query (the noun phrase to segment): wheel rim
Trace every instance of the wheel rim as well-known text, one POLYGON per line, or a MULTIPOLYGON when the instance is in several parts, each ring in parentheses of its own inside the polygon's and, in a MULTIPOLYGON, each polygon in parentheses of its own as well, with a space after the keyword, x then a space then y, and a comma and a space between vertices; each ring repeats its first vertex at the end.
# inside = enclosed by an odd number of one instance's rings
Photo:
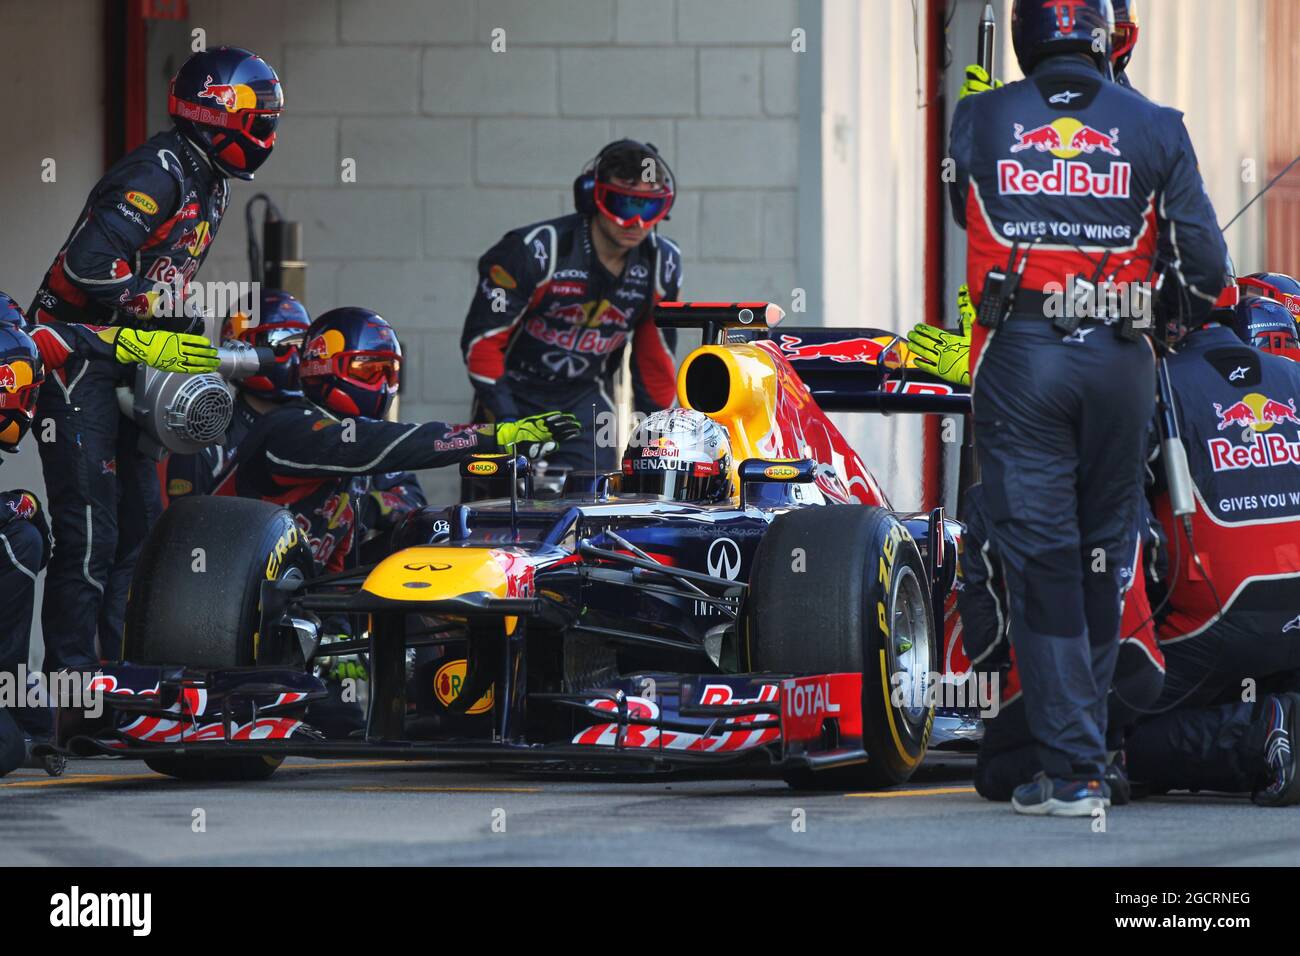
POLYGON ((917 726, 923 723, 929 710, 926 700, 931 674, 932 649, 925 594, 919 579, 909 566, 896 567, 890 602, 890 627, 887 658, 889 666, 891 683, 901 680, 900 686, 906 691, 900 712, 909 724, 917 726))

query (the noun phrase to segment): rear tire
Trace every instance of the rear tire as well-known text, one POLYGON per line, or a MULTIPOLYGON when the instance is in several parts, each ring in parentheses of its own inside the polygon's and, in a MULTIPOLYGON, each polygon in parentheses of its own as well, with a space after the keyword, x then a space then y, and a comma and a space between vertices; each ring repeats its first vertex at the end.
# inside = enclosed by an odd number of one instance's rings
POLYGON ((863 674, 863 743, 871 759, 865 764, 820 771, 790 770, 786 782, 800 788, 871 789, 906 783, 924 758, 934 715, 932 706, 896 706, 892 699, 895 675, 916 675, 902 687, 922 690, 938 667, 939 651, 932 615, 925 569, 915 542, 892 513, 871 506, 833 505, 794 510, 777 516, 758 548, 750 584, 748 619, 750 666, 756 671, 802 674, 856 672, 863 674))
MULTIPOLYGON (((261 582, 278 579, 295 570, 307 579, 314 574, 313 560, 302 535, 287 510, 259 500, 217 496, 180 499, 165 511, 144 545, 134 576, 126 613, 124 658, 139 663, 179 665, 210 669, 293 662, 269 659, 268 649, 260 647, 261 582)), ((154 771, 189 781, 268 779, 283 759, 253 755, 232 757, 153 757, 144 761, 154 771)))

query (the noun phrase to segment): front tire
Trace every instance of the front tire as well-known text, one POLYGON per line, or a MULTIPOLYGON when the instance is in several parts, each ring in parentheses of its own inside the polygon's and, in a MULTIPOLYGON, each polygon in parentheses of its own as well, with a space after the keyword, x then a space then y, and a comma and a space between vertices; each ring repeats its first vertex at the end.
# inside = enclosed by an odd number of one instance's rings
POLYGON ((756 671, 802 674, 858 672, 863 675, 863 744, 871 759, 864 764, 815 772, 801 769, 786 772, 787 783, 802 788, 873 789, 906 783, 924 758, 934 715, 924 693, 938 667, 939 655, 924 566, 914 540, 892 513, 870 506, 833 505, 794 510, 776 517, 758 549, 751 578, 748 617, 750 665, 756 671), (896 705, 896 686, 907 692, 896 705))
MULTIPOLYGON (((165 511, 145 543, 134 576, 126 613, 125 658, 138 663, 181 665, 206 669, 298 663, 262 644, 258 630, 261 612, 261 584, 296 573, 309 578, 314 572, 313 561, 302 534, 286 509, 254 499, 207 496, 181 499, 165 511)), ((283 759, 253 755, 229 757, 153 757, 144 761, 154 771, 188 781, 257 780, 269 778, 283 759)))

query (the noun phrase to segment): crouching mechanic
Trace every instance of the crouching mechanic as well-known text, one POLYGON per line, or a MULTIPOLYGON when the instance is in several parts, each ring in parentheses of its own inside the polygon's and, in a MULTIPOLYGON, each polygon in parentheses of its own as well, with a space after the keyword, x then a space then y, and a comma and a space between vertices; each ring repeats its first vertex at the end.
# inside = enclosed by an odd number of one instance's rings
POLYGON ((287 506, 304 532, 319 567, 326 572, 340 570, 354 540, 356 517, 348 497, 352 477, 432 468, 458 462, 473 454, 513 448, 530 457, 538 457, 581 432, 574 416, 552 411, 507 423, 475 425, 396 423, 382 420, 398 391, 401 355, 395 332, 379 314, 362 308, 339 308, 320 315, 302 335, 299 373, 303 398, 276 403, 242 389, 236 413, 242 420, 243 434, 226 446, 226 461, 215 481, 215 493, 259 498, 287 506))
MULTIPOLYGON (((1168 610, 1157 631, 1168 669, 1164 689, 1149 718, 1141 721, 1126 743, 1130 776, 1158 790, 1185 789, 1250 793, 1257 805, 1276 806, 1300 803, 1300 777, 1297 773, 1300 690, 1300 366, 1287 356, 1300 356, 1288 308, 1267 298, 1247 297, 1229 315, 1217 310, 1213 315, 1235 322, 1236 330, 1214 321, 1187 334, 1167 365, 1194 486, 1191 538, 1172 516, 1167 491, 1157 486, 1155 509, 1176 559, 1168 579, 1168 610)), ((1152 591, 1153 603, 1166 600, 1152 591)))
MULTIPOLYGON (((237 313, 223 322, 222 340, 270 350, 275 360, 263 363, 256 374, 235 380, 236 408, 223 443, 209 447, 196 455, 173 455, 168 459, 166 489, 169 501, 193 495, 211 494, 233 464, 243 441, 266 409, 304 399, 300 378, 300 351, 312 319, 303 305, 287 292, 266 289, 261 296, 259 317, 254 325, 248 313, 237 313)), ((408 472, 392 472, 374 476, 357 476, 352 478, 346 499, 358 507, 358 532, 363 541, 390 530, 404 515, 427 503, 417 478, 408 472)))
POLYGON ((625 349, 629 347, 635 411, 647 413, 672 405, 675 395, 674 332, 658 329, 652 314, 657 301, 678 299, 682 268, 678 246, 657 234, 656 227, 673 207, 676 183, 666 163, 652 145, 622 139, 604 147, 574 182, 575 213, 510 231, 479 260, 479 281, 463 328, 462 351, 475 392, 474 421, 506 421, 554 407, 577 415, 588 433, 548 459, 548 466, 610 470, 615 449, 593 452, 593 439, 613 416, 610 386, 625 349))
MULTIPOLYGON (((85 361, 133 364, 142 361, 166 370, 188 372, 210 371, 218 366, 217 353, 203 337, 117 328, 98 328, 60 323, 30 327, 21 308, 8 296, 0 292, 0 452, 14 454, 31 427, 46 370, 59 371, 73 356, 85 361)), ((51 558, 51 537, 44 509, 34 492, 18 489, 0 493, 0 598, 6 611, 0 619, 0 678, 10 681, 15 692, 25 693, 27 687, 18 685, 19 668, 28 662, 36 577, 51 558)), ((44 738, 52 731, 49 713, 43 708, 16 707, 16 714, 7 714, 0 703, 0 775, 25 759, 25 738, 44 738)))

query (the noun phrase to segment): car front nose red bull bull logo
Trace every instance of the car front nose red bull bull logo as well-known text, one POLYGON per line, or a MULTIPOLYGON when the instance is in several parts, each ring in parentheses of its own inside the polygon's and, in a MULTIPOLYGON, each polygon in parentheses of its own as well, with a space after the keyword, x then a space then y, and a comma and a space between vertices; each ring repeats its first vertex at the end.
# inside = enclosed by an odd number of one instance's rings
POLYGON ((1000 195, 1032 195, 1089 196, 1099 198, 1129 198, 1132 166, 1126 162, 1111 162, 1105 171, 1096 170, 1090 163, 1075 160, 1077 156, 1099 153, 1120 157, 1118 128, 1102 131, 1082 123, 1074 117, 1061 117, 1049 123, 1026 129, 1020 122, 1013 125, 1013 141, 1008 150, 1014 154, 1030 151, 1050 154, 1056 158, 1049 170, 1028 169, 1018 160, 1002 160, 997 163, 998 185, 1000 195))

